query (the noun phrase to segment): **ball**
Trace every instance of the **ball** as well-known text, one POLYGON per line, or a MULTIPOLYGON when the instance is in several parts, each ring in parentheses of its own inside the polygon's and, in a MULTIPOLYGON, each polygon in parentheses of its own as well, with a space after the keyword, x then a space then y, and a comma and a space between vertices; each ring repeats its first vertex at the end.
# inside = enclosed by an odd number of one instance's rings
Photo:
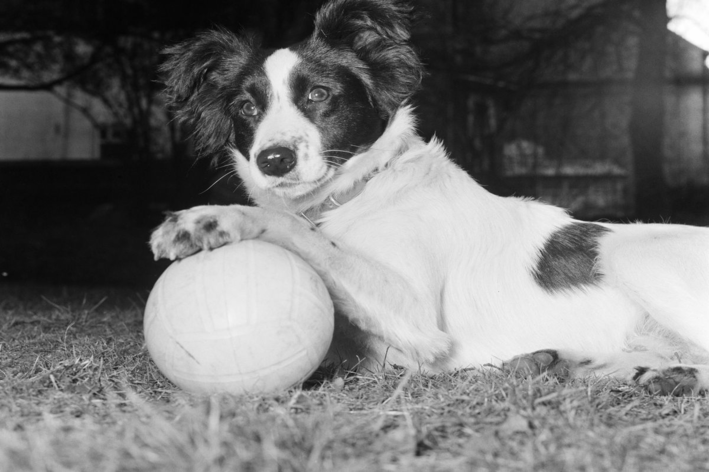
POLYGON ((144 319, 144 335, 149 354, 161 372, 176 385, 187 391, 204 394, 221 393, 267 393, 286 389, 307 379, 321 363, 332 341, 334 322, 334 308, 324 283, 314 270, 300 257, 281 247, 257 240, 248 240, 209 251, 203 251, 170 265, 157 281, 148 298, 144 319))

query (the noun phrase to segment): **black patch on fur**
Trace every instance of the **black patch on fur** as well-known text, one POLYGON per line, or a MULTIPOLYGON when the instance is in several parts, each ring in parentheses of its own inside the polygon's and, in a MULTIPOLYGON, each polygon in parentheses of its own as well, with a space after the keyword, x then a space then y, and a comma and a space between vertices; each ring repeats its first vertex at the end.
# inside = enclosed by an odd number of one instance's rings
POLYGON ((596 269, 596 261, 598 257, 598 239, 611 230, 599 225, 590 223, 572 223, 558 230, 551 235, 541 250, 537 264, 533 271, 533 276, 536 282, 545 290, 552 293, 595 285, 602 279, 602 274, 596 269))
POLYGON ((233 81, 227 83, 223 89, 224 94, 223 99, 229 106, 226 112, 230 116, 233 134, 233 143, 242 155, 248 159, 252 158, 249 153, 255 133, 264 116, 264 111, 268 108, 271 95, 270 83, 263 68, 263 62, 273 51, 259 49, 253 52, 247 65, 238 72, 233 81), (242 115, 239 111, 246 101, 250 101, 256 105, 260 112, 254 117, 242 115))
POLYGON ((175 235, 173 239, 173 242, 178 245, 183 244, 187 245, 192 243, 192 236, 189 231, 183 230, 179 230, 175 235))
POLYGON ((201 230, 206 233, 209 233, 213 232, 218 229, 219 225, 218 220, 215 218, 208 218, 198 222, 199 225, 201 225, 201 230))
POLYGON ((366 85, 356 73, 357 61, 353 60, 351 64, 345 59, 353 52, 335 50, 326 46, 308 42, 308 46, 298 50, 301 60, 294 69, 290 78, 293 101, 306 118, 316 125, 320 133, 323 150, 328 162, 336 165, 342 163, 352 156, 366 149, 380 137, 386 125, 386 121, 381 117, 377 107, 371 99, 366 85), (329 99, 319 102, 313 102, 307 98, 313 87, 325 87, 330 93, 329 99))

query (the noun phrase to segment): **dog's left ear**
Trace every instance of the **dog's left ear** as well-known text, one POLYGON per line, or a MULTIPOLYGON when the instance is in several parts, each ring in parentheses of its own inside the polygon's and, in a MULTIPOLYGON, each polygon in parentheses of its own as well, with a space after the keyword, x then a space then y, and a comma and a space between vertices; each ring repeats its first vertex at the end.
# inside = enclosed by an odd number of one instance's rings
POLYGON ((345 47, 351 49, 368 68, 368 87, 378 106, 389 116, 417 91, 420 86, 423 75, 423 69, 419 57, 409 42, 412 7, 401 0, 332 0, 322 7, 316 16, 314 38, 321 40, 333 47, 345 47))

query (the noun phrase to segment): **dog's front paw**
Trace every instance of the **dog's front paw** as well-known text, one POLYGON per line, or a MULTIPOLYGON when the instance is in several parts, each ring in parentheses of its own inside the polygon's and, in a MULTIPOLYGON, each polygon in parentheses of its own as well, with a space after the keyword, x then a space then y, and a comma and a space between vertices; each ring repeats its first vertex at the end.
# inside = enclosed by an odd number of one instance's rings
POLYGON ((636 373, 633 378, 636 383, 646 388, 649 393, 657 395, 684 396, 695 396, 706 391, 700 380, 701 374, 697 368, 686 366, 674 366, 661 369, 655 369, 647 367, 636 367, 636 373))
POLYGON ((418 332, 416 336, 410 336, 403 342, 397 343, 402 351, 407 353, 410 358, 415 360, 421 364, 433 364, 447 357, 450 353, 452 342, 450 335, 435 328, 430 330, 418 332))
POLYGON ((225 224, 225 207, 215 206, 201 206, 169 214, 164 222, 153 231, 150 241, 150 245, 155 259, 166 258, 172 260, 184 258, 201 250, 214 249, 229 243, 239 241, 240 235, 233 229, 234 225, 225 224))

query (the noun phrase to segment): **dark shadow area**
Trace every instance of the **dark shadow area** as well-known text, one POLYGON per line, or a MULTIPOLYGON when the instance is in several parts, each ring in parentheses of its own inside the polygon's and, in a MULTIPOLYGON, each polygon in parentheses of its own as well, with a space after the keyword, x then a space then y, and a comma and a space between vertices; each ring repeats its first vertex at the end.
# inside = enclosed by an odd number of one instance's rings
POLYGON ((114 285, 150 288, 169 263, 165 261, 154 261, 148 245, 151 230, 160 223, 168 209, 174 210, 202 204, 248 203, 246 198, 238 189, 234 178, 225 177, 204 158, 193 162, 184 168, 174 168, 171 162, 154 161, 150 168, 150 204, 137 208, 136 196, 139 192, 132 175, 137 171, 125 163, 106 161, 80 162, 10 163, 0 165, 0 282, 9 283, 48 283, 94 285, 114 285))

